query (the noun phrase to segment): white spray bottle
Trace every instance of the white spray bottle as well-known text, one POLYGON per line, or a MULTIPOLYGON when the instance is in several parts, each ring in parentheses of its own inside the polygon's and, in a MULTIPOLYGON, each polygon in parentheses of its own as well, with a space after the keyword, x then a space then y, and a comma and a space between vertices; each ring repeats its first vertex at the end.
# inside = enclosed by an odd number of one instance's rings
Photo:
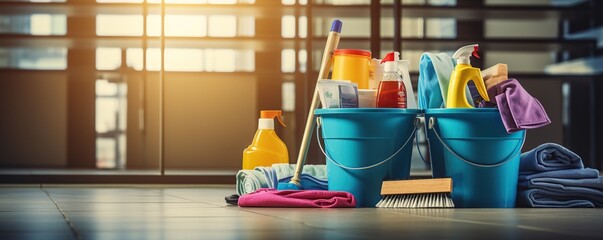
MULTIPOLYGON (((406 88, 407 98, 407 109, 417 109, 417 104, 409 72, 409 60, 400 60, 400 55, 398 52, 394 52, 394 56, 397 68, 396 73, 401 77, 404 84, 406 88)), ((379 83, 382 79, 384 70, 384 65, 379 63, 383 60, 379 59, 372 59, 371 64, 371 73, 369 76, 369 89, 377 89, 379 83)))

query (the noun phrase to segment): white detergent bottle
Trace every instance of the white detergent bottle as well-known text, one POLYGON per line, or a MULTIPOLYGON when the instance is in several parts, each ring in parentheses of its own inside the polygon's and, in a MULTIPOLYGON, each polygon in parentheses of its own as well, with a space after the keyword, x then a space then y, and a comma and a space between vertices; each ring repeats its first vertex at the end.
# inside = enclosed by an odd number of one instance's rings
POLYGON ((417 103, 414 92, 409 72, 409 60, 398 60, 396 61, 397 65, 397 74, 402 77, 402 79, 406 87, 407 93, 407 109, 417 109, 417 103))
POLYGON ((260 118, 258 121, 258 129, 255 134, 252 143, 243 151, 242 168, 244 170, 252 170, 256 167, 260 166, 269 167, 276 163, 289 163, 289 160, 287 147, 283 141, 279 138, 274 130, 274 118, 276 118, 281 125, 286 126, 282 121, 282 110, 262 110, 260 118))

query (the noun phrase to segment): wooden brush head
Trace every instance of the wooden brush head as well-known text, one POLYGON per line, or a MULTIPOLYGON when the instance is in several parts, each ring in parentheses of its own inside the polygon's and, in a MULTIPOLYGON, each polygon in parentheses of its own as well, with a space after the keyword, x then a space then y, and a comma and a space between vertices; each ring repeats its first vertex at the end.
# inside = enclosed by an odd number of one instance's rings
POLYGON ((411 194, 434 193, 448 193, 452 192, 452 178, 436 178, 434 179, 425 179, 407 180, 385 181, 382 184, 381 195, 390 195, 411 194))

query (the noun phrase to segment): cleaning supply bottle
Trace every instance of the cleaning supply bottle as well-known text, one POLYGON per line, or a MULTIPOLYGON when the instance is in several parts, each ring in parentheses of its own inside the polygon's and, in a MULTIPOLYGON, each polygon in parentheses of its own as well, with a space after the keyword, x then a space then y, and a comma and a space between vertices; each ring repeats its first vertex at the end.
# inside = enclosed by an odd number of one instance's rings
POLYGON ((407 108, 407 100, 406 87, 402 79, 396 72, 397 68, 397 64, 396 62, 399 58, 399 52, 389 52, 386 56, 381 62, 381 64, 384 64, 384 71, 383 76, 379 84, 377 92, 376 105, 377 108, 407 108))
POLYGON ((479 58, 477 54, 478 48, 478 44, 473 44, 462 47, 455 52, 453 56, 457 61, 455 68, 451 75, 446 102, 446 108, 472 108, 466 98, 466 89, 467 83, 471 80, 474 82, 479 94, 485 101, 489 101, 489 99, 485 85, 481 75, 481 72, 479 68, 472 67, 470 64, 470 56, 472 55, 479 58))
POLYGON ((269 167, 273 164, 278 163, 289 163, 288 151, 284 142, 279 138, 274 130, 274 118, 276 118, 280 124, 286 127, 282 120, 282 111, 278 110, 262 110, 260 114, 260 118, 258 122, 258 128, 251 144, 243 152, 242 170, 252 170, 258 166, 264 166, 269 167))

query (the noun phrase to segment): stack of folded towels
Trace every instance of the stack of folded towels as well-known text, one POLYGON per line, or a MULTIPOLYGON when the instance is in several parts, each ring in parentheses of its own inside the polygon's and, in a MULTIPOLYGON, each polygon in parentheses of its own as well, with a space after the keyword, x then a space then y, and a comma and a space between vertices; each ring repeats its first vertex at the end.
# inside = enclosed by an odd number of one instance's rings
MULTIPOLYGON (((293 177, 296 165, 294 164, 274 164, 270 167, 257 167, 253 170, 240 170, 236 176, 236 190, 238 195, 242 195, 254 192, 259 189, 266 188, 276 189, 279 183, 288 183, 291 179, 293 177)), ((327 190, 328 188, 326 165, 305 165, 300 177, 301 185, 305 190, 327 190)))
POLYGON ((578 155, 560 145, 553 143, 545 143, 536 148, 522 154, 519 171, 517 203, 517 207, 603 207, 603 177, 599 176, 598 170, 584 167, 582 160, 578 155))

